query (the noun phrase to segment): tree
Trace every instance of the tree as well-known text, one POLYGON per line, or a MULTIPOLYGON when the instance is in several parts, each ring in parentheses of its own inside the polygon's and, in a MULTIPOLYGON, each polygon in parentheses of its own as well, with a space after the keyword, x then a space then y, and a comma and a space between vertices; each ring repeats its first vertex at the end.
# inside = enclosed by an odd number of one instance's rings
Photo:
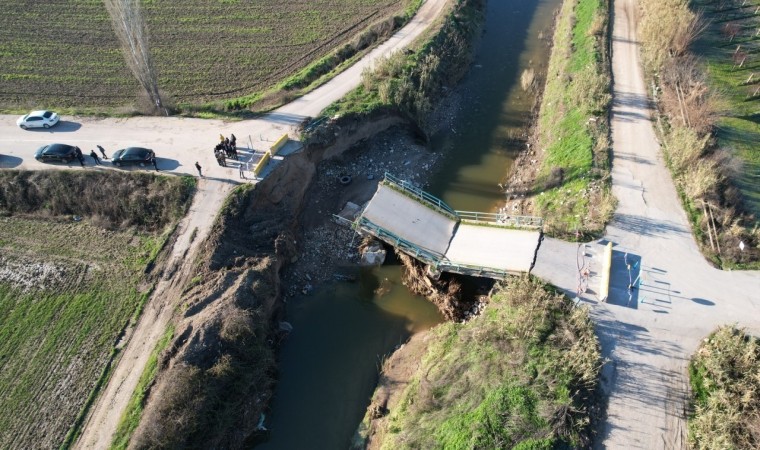
POLYGON ((139 0, 104 0, 107 9, 112 20, 112 24, 119 40, 128 66, 146 93, 151 104, 158 113, 163 112, 168 115, 168 111, 164 106, 159 92, 157 74, 151 59, 148 45, 147 28, 141 10, 139 0))

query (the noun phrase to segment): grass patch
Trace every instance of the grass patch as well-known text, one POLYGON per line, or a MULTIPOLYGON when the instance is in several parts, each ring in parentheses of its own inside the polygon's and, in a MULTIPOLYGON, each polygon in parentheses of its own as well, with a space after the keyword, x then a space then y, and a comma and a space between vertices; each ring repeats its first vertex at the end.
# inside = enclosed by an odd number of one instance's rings
POLYGON ((399 405, 391 412, 385 432, 376 434, 383 437, 382 448, 394 449, 399 448, 505 448, 538 449, 587 447, 590 441, 589 429, 600 364, 599 345, 586 309, 574 307, 571 301, 534 279, 524 277, 511 279, 510 284, 497 290, 483 314, 464 324, 447 323, 433 330, 421 367, 402 395, 399 405))
POLYGON ((120 421, 116 431, 111 445, 111 449, 118 450, 126 449, 129 443, 129 439, 139 423, 147 396, 153 384, 154 379, 158 371, 158 362, 159 356, 172 340, 174 332, 174 327, 170 325, 162 337, 157 343, 155 348, 151 354, 136 387, 120 421))
POLYGON ((0 426, 4 431, 0 440, 0 448, 28 448, 57 447, 94 398, 91 394, 107 376, 106 368, 113 355, 116 338, 145 302, 145 294, 136 289, 144 268, 134 262, 149 259, 149 249, 159 246, 160 238, 126 232, 108 232, 85 223, 59 223, 29 219, 5 218, 0 229, 4 244, 1 251, 0 266, 5 273, 0 278, 0 412, 0 426), (20 282, 6 274, 8 270, 24 279, 20 282))
POLYGON ((43 218, 62 216, 77 216, 86 218, 97 225, 110 229, 125 228, 133 226, 146 231, 160 231, 184 215, 196 186, 195 177, 189 176, 180 177, 139 173, 130 174, 114 172, 32 171, 5 170, 0 172, 0 214, 19 214, 43 218))
POLYGON ((603 0, 565 0, 555 28, 553 48, 538 121, 540 146, 543 150, 543 158, 535 189, 541 193, 535 197, 535 214, 546 218, 546 232, 553 236, 586 238, 601 233, 614 210, 614 199, 610 193, 608 152, 609 148, 607 112, 611 98, 609 91, 610 76, 606 58, 606 44, 608 3, 603 0))
POLYGON ((760 372, 760 345, 756 338, 732 327, 722 327, 705 339, 691 361, 689 369, 694 411, 688 422, 690 444, 697 450, 731 449, 747 449, 760 447, 760 395, 757 376, 760 372))

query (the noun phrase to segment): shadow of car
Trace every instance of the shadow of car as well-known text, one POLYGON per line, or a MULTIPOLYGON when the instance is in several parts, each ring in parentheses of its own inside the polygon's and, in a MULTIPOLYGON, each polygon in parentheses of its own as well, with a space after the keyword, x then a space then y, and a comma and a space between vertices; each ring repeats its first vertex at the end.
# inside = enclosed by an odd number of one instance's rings
POLYGON ((111 158, 111 161, 114 166, 119 167, 134 165, 142 167, 153 164, 153 160, 155 159, 155 153, 150 149, 139 147, 126 147, 128 148, 118 150, 114 152, 111 158))
POLYGON ((20 158, 15 156, 9 155, 0 154, 0 168, 7 169, 14 168, 20 165, 24 161, 20 158))
POLYGON ((76 151, 76 147, 71 145, 55 143, 56 144, 51 144, 40 147, 35 153, 34 157, 39 161, 44 162, 50 162, 57 161, 69 163, 76 159, 77 156, 76 151))
POLYGON ((74 132, 78 130, 82 127, 82 123, 70 121, 65 121, 61 120, 54 127, 50 128, 27 128, 26 130, 29 132, 47 133, 52 134, 59 133, 74 132))

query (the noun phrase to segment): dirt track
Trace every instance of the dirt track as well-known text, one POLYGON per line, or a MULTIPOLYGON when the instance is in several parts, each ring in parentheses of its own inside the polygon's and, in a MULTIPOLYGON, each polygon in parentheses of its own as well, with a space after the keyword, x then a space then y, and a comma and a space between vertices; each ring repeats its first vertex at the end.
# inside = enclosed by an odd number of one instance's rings
MULTIPOLYGON (((603 370, 602 387, 608 400, 607 416, 596 442, 598 448, 623 449, 663 449, 686 448, 686 409, 688 401, 688 361, 702 339, 719 325, 734 323, 760 332, 760 272, 725 272, 711 267, 700 253, 664 162, 653 127, 650 105, 642 73, 637 36, 637 6, 635 0, 618 0, 614 2, 612 41, 613 87, 612 132, 612 191, 620 203, 603 239, 582 249, 593 273, 588 292, 581 297, 591 305, 604 356, 608 361, 603 370), (602 247, 608 240, 614 245, 610 296, 606 303, 597 302, 602 247), (633 278, 641 276, 640 288, 629 291, 626 255, 633 269, 633 278)), ((576 245, 548 238, 543 244, 533 273, 575 295, 577 283, 576 245)))

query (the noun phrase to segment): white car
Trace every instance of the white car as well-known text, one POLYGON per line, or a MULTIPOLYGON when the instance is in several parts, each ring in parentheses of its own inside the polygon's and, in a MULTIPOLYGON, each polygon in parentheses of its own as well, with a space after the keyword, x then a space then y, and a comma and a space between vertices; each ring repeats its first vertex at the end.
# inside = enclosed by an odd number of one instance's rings
POLYGON ((45 110, 39 110, 37 111, 33 111, 17 120, 17 124, 21 129, 36 128, 49 128, 55 125, 59 122, 60 118, 58 114, 54 112, 45 110))

